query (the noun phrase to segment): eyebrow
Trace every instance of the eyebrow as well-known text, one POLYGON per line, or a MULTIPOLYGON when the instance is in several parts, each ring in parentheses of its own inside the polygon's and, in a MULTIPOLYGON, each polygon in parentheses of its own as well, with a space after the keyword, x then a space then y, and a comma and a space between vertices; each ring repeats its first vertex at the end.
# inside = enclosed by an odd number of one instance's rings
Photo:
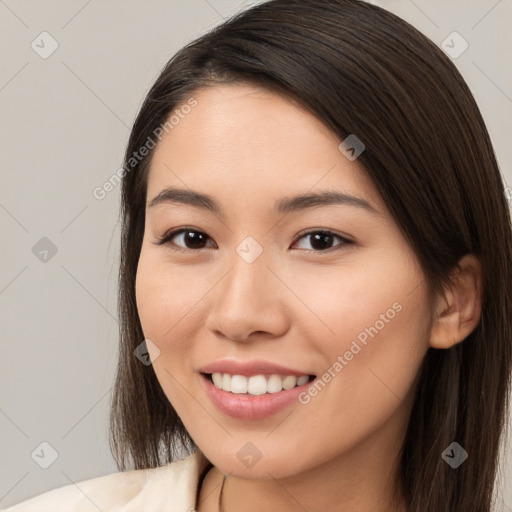
MULTIPOLYGON (((276 202, 275 209, 277 213, 287 214, 287 213, 305 210, 319 206, 340 205, 350 206, 359 208, 377 216, 381 215, 369 202, 361 198, 342 192, 330 190, 326 190, 315 193, 308 193, 291 197, 286 197, 281 199, 276 202)), ((189 205, 209 211, 217 215, 224 217, 222 210, 218 203, 209 195, 188 189, 181 189, 174 187, 167 187, 159 192, 152 200, 147 203, 148 209, 164 203, 179 203, 189 205)))

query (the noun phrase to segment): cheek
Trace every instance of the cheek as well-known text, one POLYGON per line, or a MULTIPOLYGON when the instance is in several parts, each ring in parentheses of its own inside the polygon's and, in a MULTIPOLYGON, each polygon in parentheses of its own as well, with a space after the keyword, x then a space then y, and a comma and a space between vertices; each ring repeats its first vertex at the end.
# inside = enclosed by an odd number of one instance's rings
POLYGON ((139 317, 144 335, 156 344, 164 357, 156 361, 156 366, 166 361, 166 366, 171 362, 178 362, 183 357, 190 352, 196 332, 204 324, 199 317, 204 299, 212 285, 205 279, 198 279, 198 267, 183 265, 171 264, 159 254, 150 249, 146 251, 142 250, 137 270, 135 285, 135 293, 139 317))
POLYGON ((162 388, 170 403, 179 410, 186 410, 190 405, 188 395, 183 393, 183 384, 187 378, 185 374, 190 371, 189 363, 193 334, 189 331, 185 332, 185 328, 190 326, 194 316, 194 305, 197 301, 197 287, 190 287, 190 272, 184 267, 173 267, 152 256, 151 252, 145 254, 142 250, 137 270, 135 288, 137 308, 145 339, 151 340, 159 349, 159 356, 152 359, 153 369, 162 388))
MULTIPOLYGON (((323 286, 309 293, 311 310, 317 314, 317 318, 311 317, 311 325, 321 325, 318 318, 330 329, 322 329, 312 338, 317 352, 321 352, 325 362, 324 375, 332 392, 357 409, 358 404, 374 405, 377 411, 384 397, 396 401, 395 395, 405 397, 415 378, 419 367, 428 347, 429 311, 427 289, 421 272, 415 264, 406 258, 407 254, 396 252, 380 258, 372 254, 372 259, 351 268, 350 272, 341 270, 336 278, 330 280, 322 279, 323 286)), ((306 286, 306 278, 300 286, 306 286)))
POLYGON ((396 412, 407 412, 407 407, 400 408, 402 401, 411 399, 411 390, 428 346, 428 312, 427 291, 424 285, 417 286, 421 279, 420 275, 402 268, 402 273, 395 272, 384 286, 381 280, 359 287, 347 281, 344 293, 338 293, 346 301, 330 310, 331 327, 337 333, 328 337, 330 343, 321 344, 319 339, 317 350, 322 350, 327 363, 323 374, 325 386, 321 386, 312 400, 323 411, 322 422, 336 426, 332 433, 335 437, 338 432, 364 432, 384 423, 396 412), (336 402, 337 407, 328 406, 336 402))
POLYGON ((421 321, 425 313, 425 302, 422 272, 408 256, 408 252, 403 252, 398 248, 388 249, 379 251, 375 250, 359 255, 346 266, 318 268, 313 273, 297 272, 296 289, 306 297, 309 310, 314 314, 305 316, 315 332, 322 333, 322 336, 315 336, 319 349, 332 355, 349 350, 353 340, 359 340, 361 345, 365 347, 365 341, 376 339, 394 338, 400 333, 405 333, 421 321))
POLYGON ((197 300, 196 296, 198 292, 197 288, 192 289, 186 284, 190 282, 190 277, 186 270, 166 265, 142 251, 137 270, 135 288, 137 308, 141 324, 145 337, 155 342, 161 351, 171 349, 179 349, 179 339, 180 325, 183 320, 193 314, 193 305, 197 300))

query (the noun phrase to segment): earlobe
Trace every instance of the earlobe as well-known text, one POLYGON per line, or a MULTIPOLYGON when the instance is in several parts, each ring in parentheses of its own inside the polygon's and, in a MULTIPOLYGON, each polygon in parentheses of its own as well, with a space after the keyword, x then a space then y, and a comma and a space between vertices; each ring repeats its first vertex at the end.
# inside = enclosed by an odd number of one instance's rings
POLYGON ((431 330, 429 344, 433 348, 445 349, 450 348, 456 344, 462 342, 476 327, 480 321, 482 305, 482 293, 483 287, 482 268, 479 260, 473 254, 467 254, 459 260, 458 269, 453 278, 449 287, 443 296, 438 297, 431 330))

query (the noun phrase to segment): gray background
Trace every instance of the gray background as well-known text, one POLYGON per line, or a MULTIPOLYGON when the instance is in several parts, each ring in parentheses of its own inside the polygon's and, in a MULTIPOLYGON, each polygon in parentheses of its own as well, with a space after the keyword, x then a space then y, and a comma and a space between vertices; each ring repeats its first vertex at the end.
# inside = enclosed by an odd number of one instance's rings
MULTIPOLYGON (((0 38, 2 53, 0 74, 1 156, 0 218, 2 238, 0 273, 0 304, 2 335, 0 419, 1 441, 0 507, 5 507, 48 490, 117 471, 107 441, 108 408, 117 353, 118 333, 116 305, 119 234, 119 186, 98 201, 91 192, 119 169, 129 130, 144 96, 165 63, 179 48, 249 3, 230 0, 151 1, 89 0, 55 1, 0 0, 0 38), (40 33, 46 31, 58 42, 58 49, 45 60, 31 47, 33 41, 42 48, 40 33), (37 463, 48 463, 52 450, 41 443, 48 442, 59 455, 46 470, 37 463)), ((510 58, 512 51, 512 0, 388 0, 374 2, 407 20, 441 47, 447 36, 456 30, 470 46, 454 61, 468 83, 484 115, 506 183, 511 185, 512 77, 510 58)), ((503 501, 496 510, 512 510, 512 472, 509 448, 502 477, 503 501)), ((50 40, 45 38, 45 52, 50 48, 50 40)))

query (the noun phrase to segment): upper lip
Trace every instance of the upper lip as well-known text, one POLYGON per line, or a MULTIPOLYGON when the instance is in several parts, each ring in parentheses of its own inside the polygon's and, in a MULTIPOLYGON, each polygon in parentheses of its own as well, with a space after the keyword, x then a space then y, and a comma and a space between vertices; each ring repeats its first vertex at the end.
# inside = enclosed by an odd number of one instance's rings
POLYGON ((262 374, 267 375, 275 374, 299 376, 306 375, 314 375, 307 371, 302 371, 289 368, 273 362, 261 360, 241 361, 231 360, 226 359, 207 364, 198 370, 203 373, 226 373, 232 375, 237 375, 250 376, 262 374))

